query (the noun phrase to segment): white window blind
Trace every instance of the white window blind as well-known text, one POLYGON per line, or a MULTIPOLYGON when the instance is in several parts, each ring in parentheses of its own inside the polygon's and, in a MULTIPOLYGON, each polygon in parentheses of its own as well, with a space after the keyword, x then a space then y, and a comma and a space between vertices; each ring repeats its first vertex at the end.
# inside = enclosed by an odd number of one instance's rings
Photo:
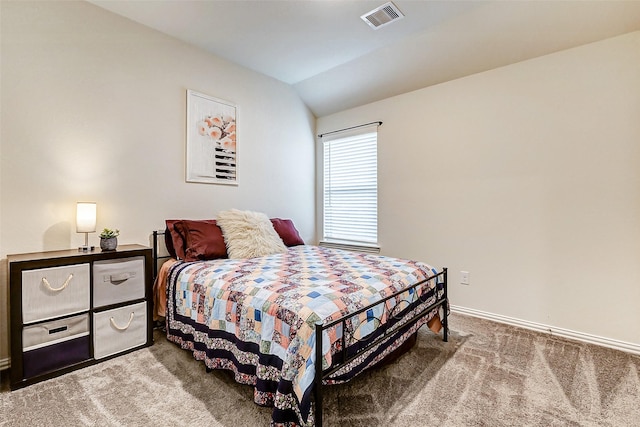
POLYGON ((323 241, 337 241, 349 243, 377 245, 377 126, 367 126, 346 132, 342 132, 322 137, 324 156, 323 176, 324 180, 323 205, 323 241))

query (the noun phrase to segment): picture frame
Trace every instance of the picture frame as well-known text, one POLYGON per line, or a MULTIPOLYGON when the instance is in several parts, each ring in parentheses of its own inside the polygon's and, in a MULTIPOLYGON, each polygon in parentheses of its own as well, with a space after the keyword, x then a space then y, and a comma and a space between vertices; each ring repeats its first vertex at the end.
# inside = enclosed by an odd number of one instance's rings
POLYGON ((238 185, 238 157, 237 124, 238 110, 235 104, 191 90, 187 90, 186 147, 186 182, 232 185, 238 185))

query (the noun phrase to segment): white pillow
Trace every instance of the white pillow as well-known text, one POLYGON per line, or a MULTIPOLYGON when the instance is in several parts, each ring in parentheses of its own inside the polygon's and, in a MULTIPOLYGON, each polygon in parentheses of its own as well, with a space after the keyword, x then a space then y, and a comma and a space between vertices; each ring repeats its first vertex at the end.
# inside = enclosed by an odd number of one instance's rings
POLYGON ((218 225, 222 230, 225 242, 229 259, 236 259, 251 258, 273 254, 286 252, 286 247, 282 240, 277 233, 268 217, 263 213, 248 211, 241 211, 236 209, 232 209, 228 211, 223 211, 219 213, 216 220, 218 225))

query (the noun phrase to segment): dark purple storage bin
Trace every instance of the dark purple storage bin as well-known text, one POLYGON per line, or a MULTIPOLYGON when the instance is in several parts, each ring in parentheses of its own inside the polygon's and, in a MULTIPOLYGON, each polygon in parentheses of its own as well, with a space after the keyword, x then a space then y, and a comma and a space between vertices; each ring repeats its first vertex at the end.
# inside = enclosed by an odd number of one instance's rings
POLYGON ((24 378, 29 378, 81 362, 90 359, 90 338, 88 335, 29 351, 23 352, 23 370, 24 378))

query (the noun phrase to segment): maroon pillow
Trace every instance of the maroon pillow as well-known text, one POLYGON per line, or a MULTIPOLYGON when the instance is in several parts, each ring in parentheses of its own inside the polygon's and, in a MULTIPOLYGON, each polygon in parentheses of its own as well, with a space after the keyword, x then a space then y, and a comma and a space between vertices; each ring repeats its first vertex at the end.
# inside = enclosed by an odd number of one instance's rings
POLYGON ((184 260, 189 261, 208 260, 228 257, 225 243, 222 231, 215 220, 182 220, 175 224, 175 227, 185 239, 185 255, 184 260))
POLYGON ((294 225, 292 220, 288 219, 272 218, 271 221, 275 230, 282 240, 287 247, 305 244, 294 225))
POLYGON ((180 231, 175 229, 175 224, 182 220, 166 220, 165 239, 165 245, 170 256, 174 258, 183 259, 185 258, 185 244, 184 239, 180 231))

